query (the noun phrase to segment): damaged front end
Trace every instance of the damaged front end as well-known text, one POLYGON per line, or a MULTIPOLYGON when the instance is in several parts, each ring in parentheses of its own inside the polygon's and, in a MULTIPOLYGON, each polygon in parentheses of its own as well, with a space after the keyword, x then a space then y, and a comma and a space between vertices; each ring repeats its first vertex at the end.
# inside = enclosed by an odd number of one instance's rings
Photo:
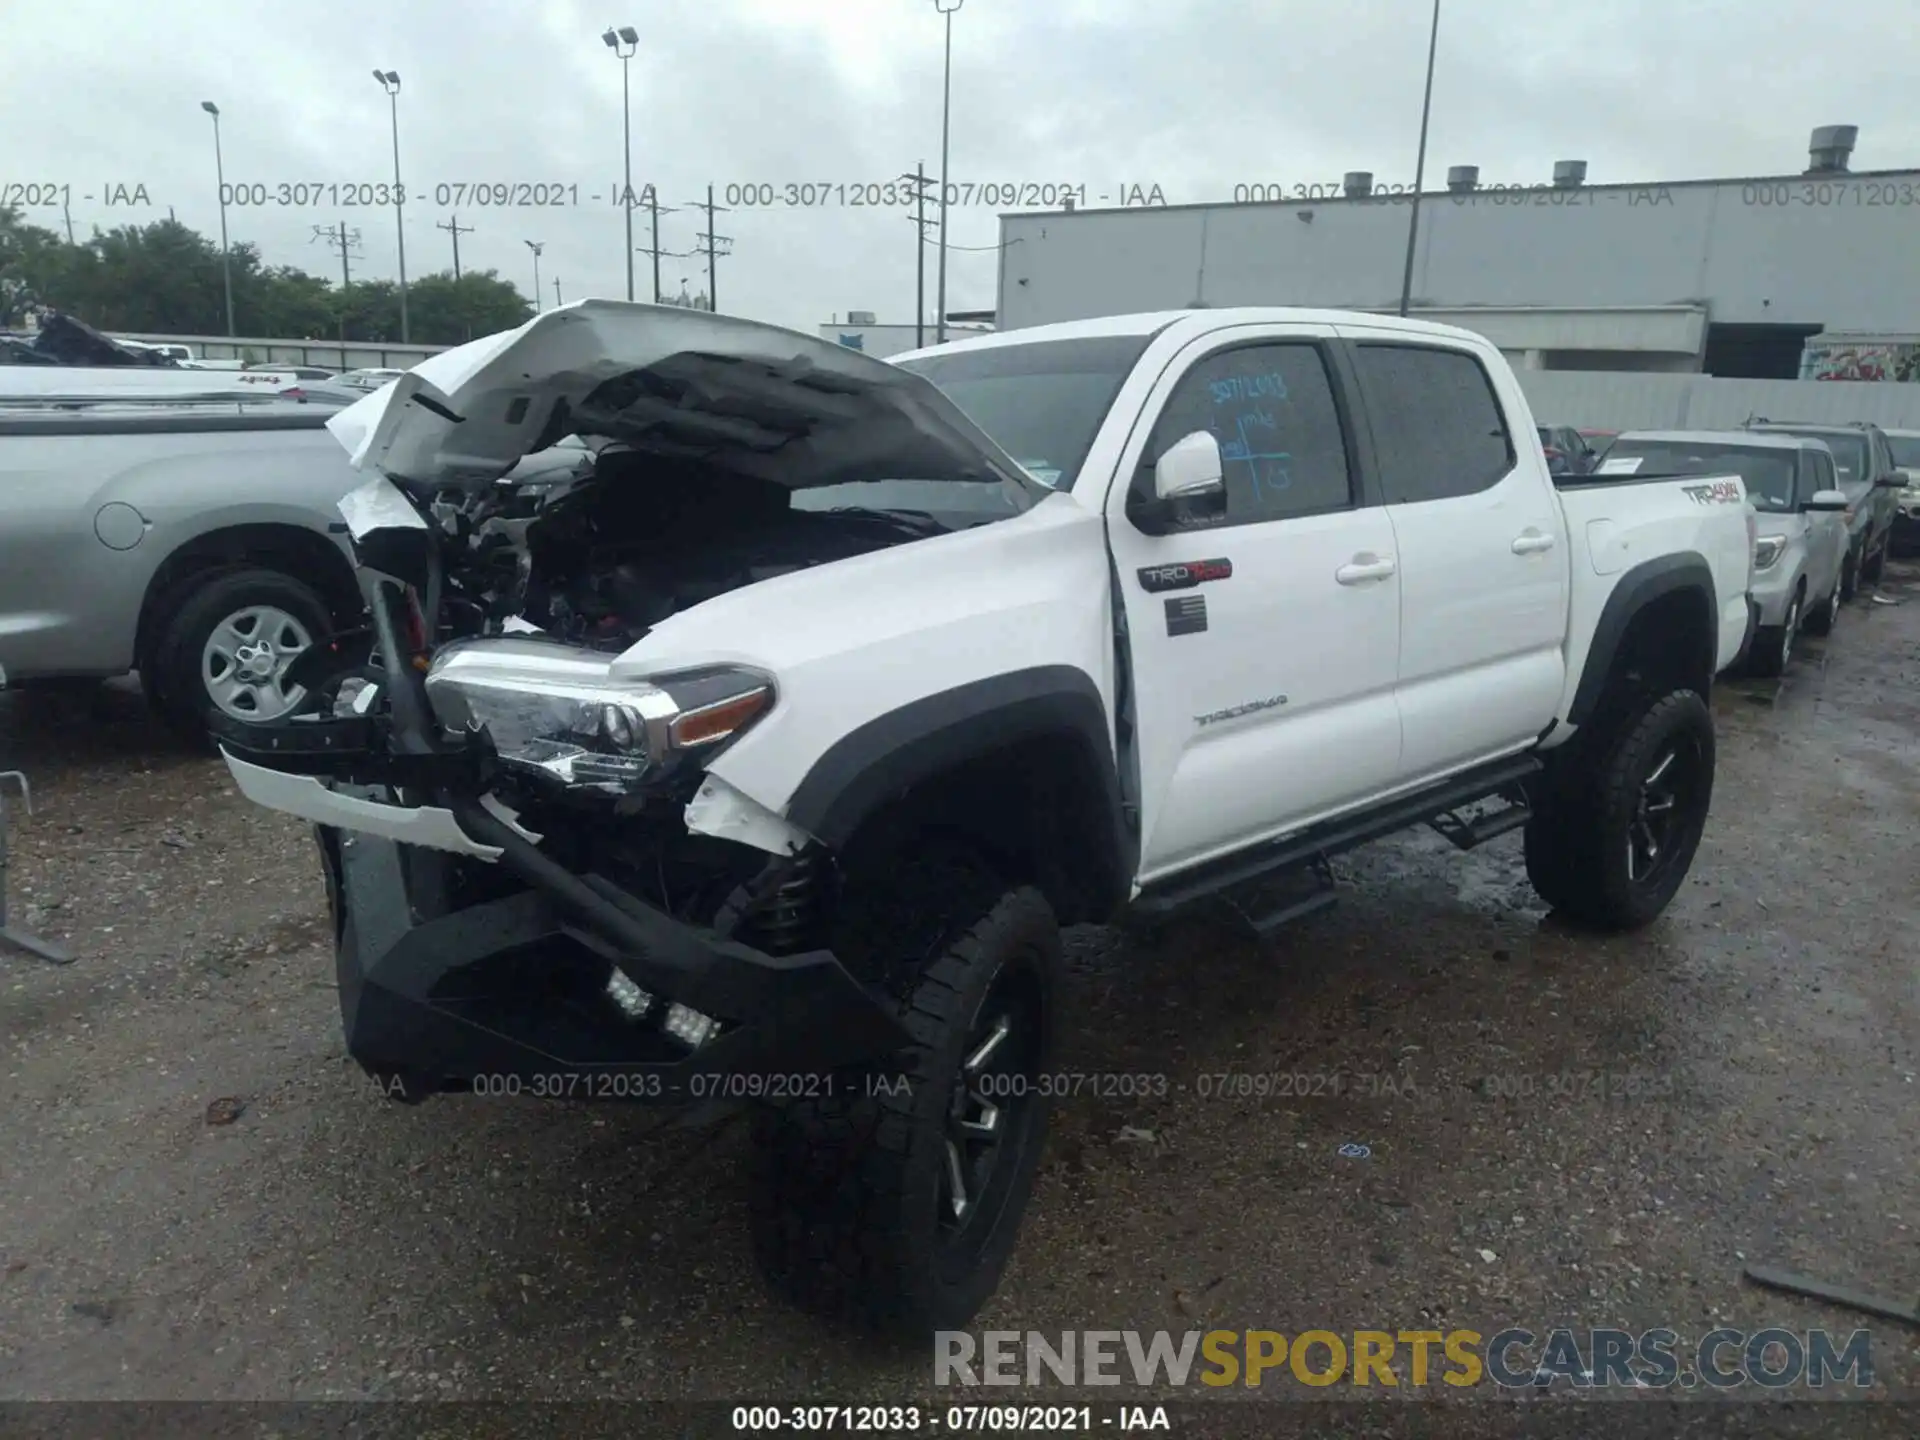
POLYGON ((371 624, 307 652, 294 676, 316 708, 276 724, 224 723, 216 735, 244 794, 318 826, 338 944, 341 1000, 350 1053, 406 1096, 517 1077, 522 1092, 684 1101, 714 1092, 694 1079, 724 1072, 821 1073, 886 1056, 907 1038, 892 1009, 826 948, 833 864, 805 834, 707 770, 715 757, 781 705, 778 677, 735 663, 616 665, 675 615, 743 587, 1022 513, 1048 494, 925 379, 793 331, 660 307, 589 301, 547 312, 520 328, 442 353, 328 421, 357 467, 376 475, 342 502, 371 624))
POLYGON ((832 864, 805 835, 701 767, 777 702, 772 676, 716 665, 635 682, 609 679, 609 652, 543 635, 504 632, 485 618, 489 545, 450 544, 397 487, 378 479, 343 502, 373 622, 367 644, 312 652, 301 678, 328 707, 272 725, 227 722, 217 736, 243 794, 316 824, 333 920, 341 1005, 349 1052, 398 1099, 464 1089, 677 1103, 759 1090, 712 1083, 718 1074, 820 1074, 887 1054, 903 1039, 897 1020, 823 945, 832 864), (448 554, 482 564, 446 566, 448 554))

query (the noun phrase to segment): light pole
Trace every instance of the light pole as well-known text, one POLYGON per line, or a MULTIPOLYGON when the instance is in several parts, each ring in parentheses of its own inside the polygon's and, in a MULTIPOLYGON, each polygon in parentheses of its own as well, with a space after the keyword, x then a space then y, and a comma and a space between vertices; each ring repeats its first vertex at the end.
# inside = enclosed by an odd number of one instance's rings
POLYGON ((400 78, 396 72, 376 70, 372 73, 389 96, 392 124, 396 226, 398 245, 398 292, 400 312, 401 344, 410 342, 404 246, 404 217, 397 130, 397 97, 400 87, 400 78))
POLYGON ((540 281, 539 260, 545 243, 526 240, 524 242, 532 252, 534 269, 533 298, 537 315, 542 310, 540 281))
POLYGON ((961 6, 964 0, 934 0, 936 11, 945 17, 945 66, 944 70, 941 169, 941 189, 939 213, 939 244, 937 294, 936 343, 944 343, 946 332, 947 213, 948 207, 948 166, 950 117, 952 16, 961 6))
POLYGON ((1440 5, 1440 0, 1434 0, 1431 26, 1429 51, 1416 164, 1416 176, 1411 202, 1408 238, 1398 314, 1403 317, 1408 314, 1417 235, 1419 211, 1434 73, 1440 5))
POLYGON ((202 101, 200 107, 212 117, 216 152, 216 167, 222 243, 221 248, 227 329, 230 338, 237 336, 232 289, 226 213, 226 198, 219 126, 220 111, 213 101, 202 101))
POLYGON ((631 124, 629 62, 637 48, 637 32, 632 26, 606 30, 600 38, 622 61, 623 107, 623 187, 622 204, 625 220, 626 289, 628 302, 634 301, 634 252, 632 226, 634 202, 631 178, 631 124))

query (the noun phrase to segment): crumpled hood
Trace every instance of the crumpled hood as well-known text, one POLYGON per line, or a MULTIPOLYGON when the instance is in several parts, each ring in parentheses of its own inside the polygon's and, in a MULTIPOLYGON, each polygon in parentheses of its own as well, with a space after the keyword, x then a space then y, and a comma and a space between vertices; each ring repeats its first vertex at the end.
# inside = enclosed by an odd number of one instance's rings
POLYGON ((504 476, 522 457, 574 434, 610 441, 636 451, 690 459, 796 487, 875 479, 1000 479, 1038 488, 1031 478, 929 381, 899 367, 794 330, 677 307, 589 299, 544 312, 524 325, 433 355, 391 384, 338 412, 327 423, 356 466, 422 487, 479 487, 504 476))

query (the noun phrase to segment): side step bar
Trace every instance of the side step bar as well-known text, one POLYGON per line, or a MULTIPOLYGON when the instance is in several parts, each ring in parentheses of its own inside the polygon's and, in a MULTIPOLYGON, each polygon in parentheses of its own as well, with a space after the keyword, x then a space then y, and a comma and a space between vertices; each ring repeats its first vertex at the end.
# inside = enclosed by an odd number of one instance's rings
POLYGON ((1521 784, 1544 768, 1536 755, 1526 754, 1496 761, 1397 798, 1360 814, 1331 821, 1197 867, 1146 887, 1133 907, 1144 914, 1164 914, 1232 887, 1317 863, 1409 827, 1445 818, 1453 819, 1477 843, 1525 823, 1524 805, 1469 824, 1451 814, 1468 805, 1494 797, 1519 795, 1521 784))
POLYGON ((1472 818, 1463 817, 1456 809, 1431 817, 1427 823, 1437 833, 1463 851, 1470 850, 1490 840, 1523 827, 1531 817, 1531 809, 1524 792, 1519 786, 1502 789, 1499 796, 1507 802, 1503 808, 1472 818))

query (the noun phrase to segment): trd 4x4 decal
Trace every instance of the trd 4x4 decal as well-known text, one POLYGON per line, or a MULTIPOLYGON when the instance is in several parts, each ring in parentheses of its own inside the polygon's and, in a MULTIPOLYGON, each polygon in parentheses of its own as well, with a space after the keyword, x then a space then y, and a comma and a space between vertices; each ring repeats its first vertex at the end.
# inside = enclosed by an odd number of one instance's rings
POLYGON ((1150 593, 1191 588, 1203 583, 1230 578, 1232 574, 1232 562, 1224 557, 1190 562, 1180 562, 1139 568, 1138 575, 1142 587, 1150 593))

